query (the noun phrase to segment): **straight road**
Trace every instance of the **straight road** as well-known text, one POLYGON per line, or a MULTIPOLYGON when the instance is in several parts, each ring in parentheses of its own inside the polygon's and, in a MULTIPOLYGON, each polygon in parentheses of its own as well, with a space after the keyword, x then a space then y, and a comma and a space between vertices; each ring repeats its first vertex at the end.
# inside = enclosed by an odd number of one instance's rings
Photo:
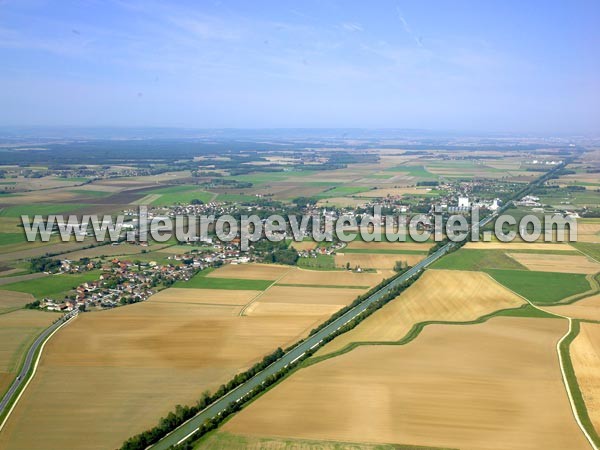
MULTIPOLYGON (((26 356, 25 361, 20 371, 15 380, 6 393, 0 401, 0 415, 2 415, 12 399, 20 389, 20 388, 26 384, 28 379, 27 375, 35 361, 34 361, 36 353, 40 347, 53 332, 64 323, 69 320, 77 314, 77 311, 72 311, 43 331, 36 339, 29 349, 26 356)), ((3 422, 0 426, 0 430, 3 424, 3 422)))
MULTIPOLYGON (((289 351, 283 356, 255 376, 222 397, 174 430, 154 445, 152 450, 165 450, 184 441, 194 433, 205 421, 218 415, 230 405, 246 397, 255 388, 261 384, 270 376, 298 360, 308 351, 319 345, 321 341, 332 334, 348 322, 360 315, 372 304, 380 299, 394 287, 408 280, 413 277, 454 248, 457 244, 450 242, 380 289, 358 305, 289 351)), ((481 220, 478 225, 480 229, 505 210, 512 203, 508 202, 495 213, 481 220)))
POLYGON ((252 390, 264 382, 269 376, 274 374, 300 358, 309 350, 320 344, 322 340, 332 334, 348 322, 360 315, 372 304, 380 299, 394 287, 410 279, 452 249, 456 244, 449 243, 423 260, 379 290, 355 307, 289 351, 283 356, 252 378, 228 393, 180 426, 154 445, 151 449, 158 450, 164 450, 183 441, 193 434, 204 421, 218 415, 231 404, 246 397, 252 390))

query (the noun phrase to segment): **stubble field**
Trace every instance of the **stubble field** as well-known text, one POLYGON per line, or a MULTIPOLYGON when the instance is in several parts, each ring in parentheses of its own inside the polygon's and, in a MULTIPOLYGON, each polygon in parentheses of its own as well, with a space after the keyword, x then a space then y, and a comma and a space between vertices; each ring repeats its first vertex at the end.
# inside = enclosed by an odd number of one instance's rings
MULTIPOLYGON (((152 426, 177 404, 193 404, 205 390, 213 390, 278 347, 285 347, 307 335, 309 331, 382 278, 380 274, 358 274, 311 272, 329 283, 343 282, 347 287, 272 286, 265 290, 169 288, 140 303, 105 311, 83 314, 57 334, 46 346, 38 372, 15 410, 0 438, 0 447, 19 449, 43 448, 48 449, 78 448, 83 449, 117 448, 126 438, 152 426), (63 424, 69 422, 70 432, 64 433, 63 424)), ((227 282, 230 276, 246 282, 297 273, 314 283, 310 272, 284 266, 248 264, 225 266, 208 274, 212 280, 227 282)))
POLYGON ((524 300, 501 286, 484 273, 437 270, 426 271, 416 283, 395 299, 366 319, 352 330, 339 336, 318 351, 315 356, 326 355, 342 349, 352 342, 397 341, 403 338, 413 326, 421 322, 432 321, 465 322, 473 320, 501 309, 517 308, 524 304, 524 300))
POLYGON ((588 323, 582 322, 580 325, 580 331, 578 335, 571 344, 570 351, 571 358, 576 377, 591 421, 596 431, 600 430, 600 325, 596 323, 588 323))
POLYGON ((566 322, 557 320, 499 317, 482 324, 466 326, 436 325, 426 328, 418 339, 404 346, 365 346, 300 370, 250 405, 223 426, 223 431, 237 435, 356 442, 407 444, 447 448, 512 449, 562 448, 587 449, 589 445, 575 423, 561 378, 555 350, 556 342, 566 329, 566 322))
POLYGON ((511 253, 506 254, 532 271, 567 273, 592 274, 600 271, 600 264, 590 258, 583 255, 569 255, 547 254, 519 253, 511 253))
POLYGON ((294 268, 278 280, 277 284, 303 285, 312 286, 350 286, 367 287, 375 285, 379 283, 385 278, 389 277, 394 273, 390 270, 382 270, 375 272, 365 272, 359 273, 348 271, 317 271, 294 268))
POLYGON ((600 321, 600 294, 590 296, 571 304, 546 307, 545 309, 551 312, 577 319, 600 321))

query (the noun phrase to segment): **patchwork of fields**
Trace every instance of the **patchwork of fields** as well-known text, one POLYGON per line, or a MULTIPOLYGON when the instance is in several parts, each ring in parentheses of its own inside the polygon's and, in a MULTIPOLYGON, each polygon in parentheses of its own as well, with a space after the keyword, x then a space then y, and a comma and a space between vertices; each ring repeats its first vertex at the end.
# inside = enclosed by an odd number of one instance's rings
POLYGON ((46 346, 39 370, 0 436, 0 445, 18 449, 40 448, 61 449, 76 444, 77 448, 116 448, 129 436, 152 426, 176 404, 192 404, 206 390, 213 390, 278 347, 285 347, 297 341, 334 312, 351 302, 366 289, 380 281, 384 273, 312 272, 288 266, 248 264, 224 266, 207 274, 203 273, 181 286, 164 290, 144 302, 101 312, 82 315, 58 333, 46 346), (74 427, 70 433, 59 432, 65 420, 74 427), (215 286, 202 285, 205 281, 223 283, 215 286), (86 408, 81 408, 81 398, 85 398, 86 408), (283 284, 270 287, 275 280, 283 284), (36 429, 37 433, 26 433, 31 429, 36 429), (248 290, 248 283, 256 288, 248 290))
POLYGON ((327 355, 343 349, 352 343, 363 342, 400 341, 419 323, 440 321, 449 322, 464 322, 476 320, 480 317, 500 310, 520 307, 525 303, 521 298, 502 287, 485 274, 476 272, 461 272, 437 270, 428 270, 417 282, 398 297, 367 318, 352 330, 339 336, 318 351, 315 356, 327 355))
MULTIPOLYGON (((340 448, 383 449, 410 446, 493 449, 517 448, 589 448, 574 420, 559 369, 555 347, 568 325, 553 313, 586 321, 571 348, 572 363, 592 422, 600 430, 600 348, 600 299, 593 275, 600 272, 600 219, 579 219, 579 243, 473 242, 439 260, 412 286, 352 329, 323 346, 301 367, 197 444, 197 448, 340 448)), ((330 255, 311 252, 319 245, 309 239, 289 246, 308 255, 292 266, 269 264, 230 264, 203 271, 137 304, 81 315, 54 336, 45 348, 38 371, 0 436, 0 449, 118 448, 125 439, 152 426, 178 404, 192 404, 206 391, 212 391, 277 348, 291 345, 374 285, 393 275, 396 264, 413 265, 425 258, 434 242, 365 242, 359 239, 330 255)), ((357 164, 339 164, 327 171, 293 167, 299 160, 291 153, 245 163, 258 167, 274 162, 291 165, 283 169, 234 175, 223 169, 211 170, 214 180, 188 170, 154 175, 93 180, 86 178, 28 180, 21 176, 13 182, 20 192, 2 196, 0 207, 0 276, 18 275, 0 280, 0 392, 8 388, 30 343, 57 315, 18 308, 45 296, 60 297, 81 282, 98 279, 98 270, 76 275, 28 274, 27 259, 50 254, 59 259, 114 257, 167 264, 192 249, 200 253, 213 245, 191 246, 170 241, 145 247, 128 243, 83 249, 90 243, 26 242, 19 221, 20 214, 107 213, 149 205, 163 213, 169 205, 231 201, 252 209, 251 202, 296 202, 299 196, 323 208, 352 208, 396 199, 391 208, 408 205, 426 211, 427 202, 452 192, 451 183, 479 178, 523 185, 540 175, 523 164, 526 153, 482 152, 487 158, 471 159, 478 151, 418 152, 382 148, 378 160, 357 164)), ((555 182, 565 186, 585 186, 586 190, 547 189, 540 202, 577 208, 599 203, 595 176, 579 168, 555 182)), ((501 194, 489 190, 476 193, 487 200, 501 194)), ((512 211, 518 216, 532 211, 521 208, 512 211)))
POLYGON ((434 325, 427 327, 415 341, 403 346, 394 345, 362 346, 348 353, 302 369, 255 401, 225 424, 222 429, 231 434, 251 437, 294 438, 329 441, 410 444, 430 447, 496 449, 517 448, 558 448, 585 449, 590 447, 573 419, 562 381, 555 351, 556 342, 566 329, 566 322, 548 319, 507 318, 499 317, 482 324, 466 326, 434 325))
POLYGON ((600 263, 589 256, 577 250, 574 246, 563 244, 479 242, 468 243, 461 249, 446 256, 431 266, 436 269, 484 271, 508 288, 531 301, 540 304, 548 305, 572 298, 587 292, 593 294, 591 276, 600 272, 600 263))

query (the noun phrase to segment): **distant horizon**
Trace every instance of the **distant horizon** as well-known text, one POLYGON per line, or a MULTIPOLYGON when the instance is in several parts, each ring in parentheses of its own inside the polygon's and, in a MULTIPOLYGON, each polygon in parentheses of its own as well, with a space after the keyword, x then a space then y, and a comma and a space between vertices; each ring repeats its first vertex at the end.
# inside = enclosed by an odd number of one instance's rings
MULTIPOLYGON (((211 128, 199 127, 103 125, 92 126, 88 125, 22 125, 6 126, 0 125, 0 138, 50 138, 43 133, 57 133, 52 138, 87 138, 94 139, 133 138, 127 135, 143 132, 149 133, 148 139, 164 137, 170 139, 190 139, 204 137, 238 138, 265 137, 270 134, 278 138, 294 138, 303 137, 347 139, 411 139, 435 138, 514 139, 566 139, 573 138, 600 139, 600 132, 579 133, 573 132, 565 132, 545 133, 536 131, 513 133, 514 132, 415 128, 381 127, 215 127, 211 128), (336 136, 324 136, 329 133, 336 134, 336 136), (197 136, 190 135, 198 132, 197 136), (101 137, 93 135, 105 135, 101 137)), ((145 136, 136 136, 136 140, 145 136)))

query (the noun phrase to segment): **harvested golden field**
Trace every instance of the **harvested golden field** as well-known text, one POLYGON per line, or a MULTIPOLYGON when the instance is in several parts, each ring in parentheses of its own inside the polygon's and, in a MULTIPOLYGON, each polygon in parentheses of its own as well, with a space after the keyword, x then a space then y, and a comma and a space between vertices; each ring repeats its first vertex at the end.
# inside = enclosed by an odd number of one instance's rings
POLYGON ((310 315, 319 317, 315 325, 325 320, 338 310, 355 300, 357 296, 363 293, 363 289, 347 288, 305 287, 289 286, 281 286, 275 285, 256 297, 255 301, 243 311, 243 315, 256 316, 277 316, 310 315))
POLYGON ((306 251, 315 249, 317 247, 318 243, 314 241, 308 240, 304 240, 299 242, 293 241, 290 245, 290 246, 298 251, 306 251))
POLYGON ((349 288, 303 287, 293 286, 280 286, 276 285, 261 293, 248 308, 244 310, 244 314, 249 315, 282 314, 301 314, 322 315, 323 321, 334 312, 353 301, 359 295, 365 291, 361 289, 349 288))
POLYGON ((430 242, 423 243, 407 242, 373 242, 357 241, 359 240, 348 243, 347 248, 350 249, 371 250, 375 251, 380 250, 396 250, 400 251, 407 250, 417 250, 426 252, 433 244, 430 242))
POLYGON ((577 230, 577 240, 581 242, 600 243, 600 222, 590 222, 578 221, 577 230))
POLYGON ((464 245, 465 249, 509 250, 517 251, 520 250, 534 250, 538 251, 542 250, 555 251, 574 251, 573 247, 565 243, 542 243, 512 242, 508 242, 506 243, 498 241, 494 241, 492 242, 469 242, 464 245))
POLYGON ((202 289, 184 288, 169 288, 158 293, 152 296, 151 301, 174 304, 180 303, 184 303, 202 305, 221 305, 244 306, 262 292, 261 291, 247 290, 202 289))
POLYGON ((302 303, 268 302, 255 302, 248 307, 242 314, 255 317, 267 317, 294 316, 298 315, 305 316, 315 316, 313 324, 315 326, 327 319, 333 314, 339 310, 341 306, 336 304, 302 303))
POLYGON ((566 321, 550 319, 535 319, 499 317, 482 324, 466 326, 438 325, 427 327, 415 341, 403 346, 390 345, 362 346, 348 353, 300 370, 237 414, 223 426, 223 431, 237 435, 278 437, 333 441, 405 444, 450 448, 505 449, 588 449, 589 445, 574 420, 562 381, 554 345, 566 330, 566 321))
POLYGON ((424 259, 427 255, 411 254, 399 254, 355 253, 337 253, 335 256, 335 263, 337 267, 345 267, 348 262, 351 268, 353 268, 357 266, 363 269, 383 269, 392 270, 397 261, 402 261, 412 266, 424 259))
POLYGON ((61 314, 30 310, 18 310, 8 313, 0 314, 0 397, 12 382, 22 362, 29 347, 37 335, 55 321, 61 314))
POLYGON ((263 292, 257 300, 261 303, 279 303, 302 304, 314 304, 318 305, 325 304, 331 304, 340 307, 353 301, 359 295, 364 292, 362 289, 346 288, 297 287, 295 286, 278 286, 276 285, 263 292))
POLYGON ((365 198, 345 197, 334 197, 332 198, 322 199, 317 202, 317 206, 321 207, 334 206, 343 208, 348 207, 355 207, 365 205, 369 200, 365 198))
POLYGON ((486 274, 479 272, 428 269, 417 282, 395 299, 367 318, 352 330, 339 336, 319 350, 316 355, 325 355, 341 349, 352 342, 369 341, 398 341, 408 333, 413 326, 421 322, 432 321, 465 322, 473 320, 498 310, 518 307, 524 304, 524 300, 499 284, 486 274))
POLYGON ((569 273, 592 274, 600 271, 600 264, 589 258, 583 255, 567 255, 520 253, 511 253, 506 254, 525 266, 530 270, 535 271, 552 272, 569 273))
POLYGON ((554 306, 544 307, 545 310, 572 318, 591 320, 600 320, 600 293, 583 299, 571 304, 554 306))
POLYGON ((26 304, 34 301, 34 297, 30 294, 21 292, 10 291, 6 290, 0 290, 0 312, 17 308, 21 308, 26 304))
POLYGON ((373 286, 378 284, 384 279, 390 277, 394 272, 390 270, 383 270, 376 272, 365 272, 359 273, 348 271, 315 271, 296 268, 286 273, 278 282, 278 284, 294 284, 318 286, 325 286, 329 285, 338 286, 373 286))
POLYGON ((45 348, 38 371, 0 436, 0 448, 23 449, 42 448, 47 450, 71 448, 84 449, 118 448, 125 439, 154 425, 177 404, 193 404, 205 390, 213 390, 278 347, 286 347, 304 336, 321 320, 312 313, 271 316, 239 317, 240 307, 231 305, 215 306, 168 301, 168 290, 143 302, 110 310, 83 314, 55 335, 45 348), (64 423, 69 423, 69 432, 64 431, 64 423))
POLYGON ((276 280, 294 268, 291 266, 287 266, 271 264, 253 264, 227 264, 208 274, 207 277, 244 279, 257 280, 276 280))
POLYGON ((580 332, 570 346, 570 353, 573 366, 579 386, 581 390, 588 413, 595 429, 600 431, 600 324, 586 323, 582 322, 580 325, 580 332))

